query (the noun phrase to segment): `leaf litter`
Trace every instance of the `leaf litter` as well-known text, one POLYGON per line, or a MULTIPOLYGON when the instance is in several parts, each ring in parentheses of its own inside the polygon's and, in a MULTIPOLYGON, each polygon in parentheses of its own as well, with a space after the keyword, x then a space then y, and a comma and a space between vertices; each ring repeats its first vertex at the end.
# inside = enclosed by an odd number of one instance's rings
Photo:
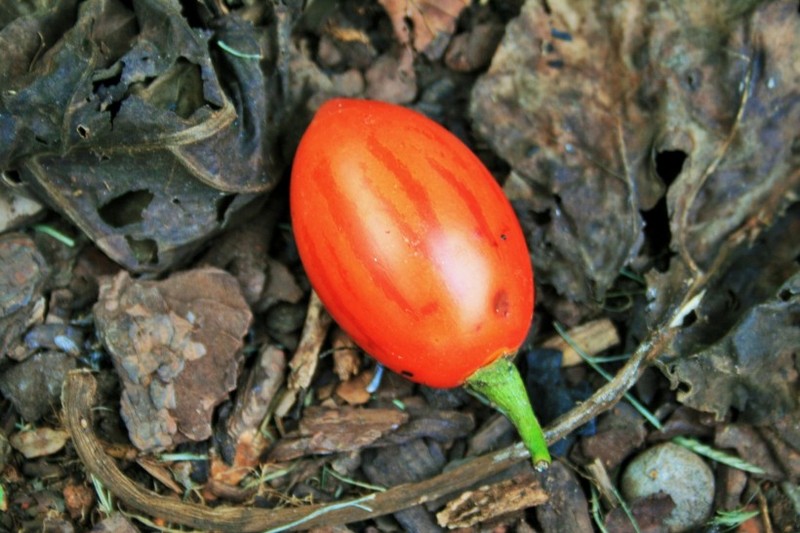
MULTIPOLYGON (((625 506, 609 497, 594 507, 566 464, 592 478, 610 480, 637 453, 675 436, 690 436, 758 466, 764 474, 746 474, 718 463, 715 508, 721 513, 761 501, 759 521, 790 529, 798 526, 790 488, 800 477, 797 392, 799 227, 800 20, 796 2, 679 3, 534 1, 509 3, 315 2, 314 8, 267 4, 229 11, 210 1, 180 10, 162 0, 40 3, 0 9, 0 41, 7 43, 0 80, 0 166, 5 190, 44 201, 72 224, 75 250, 31 232, 23 216, 0 239, 4 292, 0 391, 1 435, 34 442, 35 468, 20 452, 2 446, 0 492, 6 499, 0 526, 10 528, 25 521, 68 527, 122 519, 74 498, 82 486, 105 491, 89 479, 119 458, 137 457, 164 481, 161 492, 141 498, 114 475, 106 480, 118 506, 141 513, 138 524, 190 520, 198 499, 177 503, 168 493, 192 485, 222 519, 207 526, 242 531, 224 518, 249 520, 253 531, 283 524, 384 524, 368 518, 389 513, 407 530, 455 526, 558 530, 566 526, 628 528, 632 516, 649 528, 674 515, 673 500, 642 499, 625 506), (316 308, 303 331, 308 289, 286 225, 285 188, 275 186, 309 117, 322 101, 337 94, 403 101, 437 119, 470 143, 500 179, 520 216, 536 269, 538 302, 530 346, 564 346, 552 340, 554 322, 601 328, 597 355, 634 354, 628 363, 602 363, 617 377, 607 386, 584 365, 569 363, 539 396, 554 417, 548 434, 574 443, 546 477, 536 477, 513 445, 510 428, 475 400, 425 391, 389 374, 373 395, 364 392, 375 368, 338 333, 330 340, 324 311, 316 308), (77 435, 89 420, 76 418, 85 376, 66 377, 64 415, 74 440, 62 448, 57 392, 67 369, 94 367, 99 387, 95 430, 106 444, 77 435), (635 394, 663 423, 661 430, 649 429, 620 396, 635 384, 635 394), (42 513, 40 504, 62 490, 71 507, 59 516, 42 513), (165 471, 142 453, 176 451, 186 458, 165 471), (585 403, 558 405, 577 386, 599 391, 585 403), (362 502, 360 485, 386 487, 362 502), (26 390, 34 384, 51 392, 33 400, 26 390), (86 470, 67 465, 77 451, 86 470), (596 429, 574 431, 596 417, 596 429), (31 478, 52 480, 37 489, 31 478)), ((152 487, 152 478, 126 467, 120 475, 152 487)), ((64 228, 56 214, 43 215, 64 228)))

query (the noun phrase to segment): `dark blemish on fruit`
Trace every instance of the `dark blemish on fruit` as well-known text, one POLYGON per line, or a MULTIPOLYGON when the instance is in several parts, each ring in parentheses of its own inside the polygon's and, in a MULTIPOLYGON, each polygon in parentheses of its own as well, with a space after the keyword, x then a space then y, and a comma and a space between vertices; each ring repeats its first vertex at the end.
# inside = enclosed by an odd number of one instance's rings
POLYGON ((507 241, 507 235, 503 233, 503 234, 500 235, 501 240, 505 241, 506 239, 507 241))
POLYGON ((401 371, 401 373, 402 375, 407 377, 409 378, 413 378, 414 374, 412 372, 405 370, 401 371))
POLYGON ((507 317, 510 313, 510 305, 508 293, 505 289, 502 289, 496 293, 493 300, 495 314, 500 317, 507 317))

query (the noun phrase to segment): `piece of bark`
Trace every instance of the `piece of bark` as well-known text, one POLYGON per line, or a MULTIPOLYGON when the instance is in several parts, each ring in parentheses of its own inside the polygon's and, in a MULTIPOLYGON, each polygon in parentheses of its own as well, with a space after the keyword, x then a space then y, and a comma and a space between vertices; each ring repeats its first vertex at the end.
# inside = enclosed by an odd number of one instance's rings
POLYGON ((468 455, 472 456, 476 455, 480 455, 489 451, 495 449, 510 445, 516 438, 516 431, 513 425, 506 417, 498 413, 491 416, 489 420, 472 435, 469 440, 469 444, 468 455))
POLYGON ((542 487, 538 478, 532 471, 527 470, 511 479, 502 481, 491 485, 485 485, 477 489, 465 492, 448 503, 445 508, 436 515, 439 525, 450 529, 468 527, 497 518, 503 515, 537 506, 548 501, 549 496, 542 487))
POLYGON ((98 301, 93 308, 98 335, 108 350, 123 386, 121 409, 131 440, 139 449, 150 451, 169 449, 182 442, 204 440, 211 436, 211 421, 214 409, 236 385, 244 338, 253 316, 243 297, 236 279, 225 271, 207 267, 174 274, 163 281, 134 280, 126 271, 103 281, 98 301))
POLYGON ((394 430, 408 420, 409 414, 396 409, 365 409, 346 407, 331 409, 314 406, 306 409, 303 418, 300 422, 299 435, 283 439, 275 445, 269 454, 270 460, 278 462, 288 461, 308 454, 326 454, 358 450, 370 445, 385 434, 394 430))
POLYGON ((257 429, 267 414, 270 406, 284 380, 284 373, 286 365, 286 359, 284 351, 273 345, 269 344, 262 347, 252 368, 245 384, 239 388, 232 413, 226 424, 226 433, 234 443, 242 435, 257 429))
POLYGON ((427 438, 444 444, 455 439, 465 437, 471 433, 474 428, 474 419, 471 415, 457 411, 434 410, 426 408, 418 409, 408 409, 411 414, 411 419, 396 430, 384 436, 374 444, 383 446, 403 444, 421 438, 427 438))
POLYGON ((746 458, 748 462, 763 469, 764 473, 759 475, 764 478, 774 480, 782 480, 786 478, 786 474, 779 463, 775 459, 767 443, 752 426, 741 424, 728 424, 717 429, 714 441, 715 446, 722 449, 735 449, 740 457, 746 458))
POLYGON ((183 495, 183 488, 175 481, 169 468, 152 456, 141 456, 136 458, 136 463, 151 476, 157 480, 166 487, 178 495, 183 495))
POLYGON ((336 395, 342 399, 350 405, 362 405, 368 402, 371 398, 371 394, 367 389, 375 374, 374 370, 367 370, 346 381, 339 383, 336 387, 335 391, 336 395))

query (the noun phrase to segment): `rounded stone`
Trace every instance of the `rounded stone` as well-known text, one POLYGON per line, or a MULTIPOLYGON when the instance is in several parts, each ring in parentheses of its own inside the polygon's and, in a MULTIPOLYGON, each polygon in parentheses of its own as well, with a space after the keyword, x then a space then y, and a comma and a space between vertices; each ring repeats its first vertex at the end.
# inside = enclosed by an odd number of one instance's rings
POLYGON ((637 456, 632 460, 623 473, 621 486, 623 494, 628 502, 660 493, 668 494, 676 505, 665 523, 671 533, 679 533, 702 525, 709 517, 712 509, 715 486, 714 477, 711 469, 701 457, 685 448, 674 443, 663 443, 648 449, 637 456))

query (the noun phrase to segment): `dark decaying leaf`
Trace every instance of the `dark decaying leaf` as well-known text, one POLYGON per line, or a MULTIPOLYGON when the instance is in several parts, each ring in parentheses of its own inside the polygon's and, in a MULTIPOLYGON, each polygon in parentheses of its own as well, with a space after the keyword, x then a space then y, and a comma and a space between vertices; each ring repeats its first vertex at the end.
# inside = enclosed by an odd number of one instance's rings
POLYGON ((797 408, 798 372, 796 359, 800 341, 800 272, 782 286, 774 299, 752 308, 730 332, 717 343, 689 357, 676 362, 672 370, 674 378, 690 387, 677 397, 685 404, 696 409, 713 412, 720 420, 726 415, 731 407, 735 407, 747 422, 762 424, 774 422, 797 408))
POLYGON ((129 4, 115 0, 91 0, 81 3, 66 1, 28 17, 17 18, 0 31, 0 144, 0 169, 18 176, 83 229, 107 254, 131 270, 163 270, 195 248, 201 239, 222 226, 257 193, 272 189, 279 176, 279 163, 273 157, 277 133, 276 100, 273 96, 275 80, 263 75, 259 60, 224 52, 216 46, 219 41, 246 54, 259 54, 259 38, 252 26, 232 17, 212 22, 213 28, 202 30, 192 28, 182 14, 180 4, 164 0, 135 0, 129 4))
POLYGON ((688 269, 662 290, 685 290, 684 282, 702 269, 709 269, 732 233, 751 225, 750 238, 788 207, 799 183, 796 125, 800 120, 800 69, 795 52, 800 34, 796 2, 738 2, 727 4, 663 2, 655 6, 641 0, 627 0, 611 11, 600 2, 527 2, 519 18, 510 23, 489 72, 474 86, 471 111, 478 130, 512 166, 518 206, 541 282, 551 284, 563 295, 582 302, 601 300, 622 266, 636 258, 644 241, 651 255, 669 251, 650 230, 668 226, 672 236, 670 245, 688 269), (643 233, 643 220, 651 227, 643 233))
POLYGON ((214 409, 236 385, 244 336, 250 325, 252 315, 233 276, 214 267, 174 274, 164 281, 133 281, 126 271, 106 280, 101 287, 99 299, 93 310, 98 334, 111 356, 123 386, 121 412, 133 444, 143 451, 164 450, 186 441, 201 441, 211 436, 211 420, 214 409))

